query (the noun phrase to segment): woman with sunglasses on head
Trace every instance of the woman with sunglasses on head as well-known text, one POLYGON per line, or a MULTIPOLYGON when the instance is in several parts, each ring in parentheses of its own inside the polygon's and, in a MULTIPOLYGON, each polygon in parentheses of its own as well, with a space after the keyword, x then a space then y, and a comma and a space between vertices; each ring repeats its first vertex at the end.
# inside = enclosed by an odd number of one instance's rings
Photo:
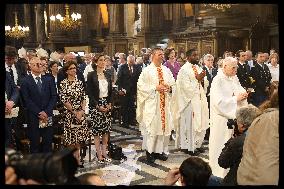
POLYGON ((64 105, 63 119, 64 125, 64 145, 68 147, 74 147, 79 149, 75 151, 74 155, 78 162, 81 167, 83 166, 83 157, 80 164, 80 146, 85 143, 88 138, 88 129, 86 120, 85 115, 85 107, 86 103, 85 98, 85 93, 82 80, 77 79, 76 73, 77 69, 77 64, 73 61, 69 61, 64 64, 63 69, 64 74, 68 74, 66 78, 60 82, 58 90, 60 99, 64 105))

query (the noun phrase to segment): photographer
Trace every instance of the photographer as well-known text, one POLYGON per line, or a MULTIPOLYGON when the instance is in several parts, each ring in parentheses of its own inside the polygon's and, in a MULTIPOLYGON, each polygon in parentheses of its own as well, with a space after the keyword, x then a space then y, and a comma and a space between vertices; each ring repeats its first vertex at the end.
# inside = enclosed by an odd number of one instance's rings
POLYGON ((235 125, 238 129, 239 136, 231 137, 233 138, 229 139, 222 151, 218 159, 218 164, 222 167, 226 169, 226 168, 230 168, 230 170, 226 176, 225 176, 223 181, 223 185, 237 185, 237 171, 242 157, 243 147, 244 141, 246 136, 246 132, 249 127, 255 118, 261 114, 261 111, 256 107, 250 104, 248 105, 237 109, 236 116, 236 121, 235 125))
POLYGON ((243 148, 243 155, 237 173, 237 179, 238 185, 279 185, 280 178, 279 175, 279 161, 280 163, 279 154, 279 136, 280 132, 279 123, 279 104, 278 89, 276 89, 271 96, 270 100, 261 105, 260 110, 263 110, 263 114, 255 119, 248 130, 248 133, 245 140, 243 148))

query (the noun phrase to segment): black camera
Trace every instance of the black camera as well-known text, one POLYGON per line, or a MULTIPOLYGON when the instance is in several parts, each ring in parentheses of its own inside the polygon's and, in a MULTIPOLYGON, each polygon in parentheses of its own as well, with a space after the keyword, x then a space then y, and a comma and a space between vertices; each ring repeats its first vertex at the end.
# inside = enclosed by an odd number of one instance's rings
POLYGON ((39 182, 43 184, 65 184, 74 178, 78 165, 73 153, 77 149, 71 149, 67 148, 57 152, 53 153, 52 152, 48 153, 39 153, 31 154, 23 156, 21 153, 17 152, 13 149, 6 148, 5 151, 5 155, 7 158, 5 163, 6 167, 10 166, 14 168, 18 178, 28 179, 32 179, 39 182))
POLYGON ((228 119, 227 124, 228 129, 232 129, 236 128, 237 124, 237 123, 236 119, 228 119))

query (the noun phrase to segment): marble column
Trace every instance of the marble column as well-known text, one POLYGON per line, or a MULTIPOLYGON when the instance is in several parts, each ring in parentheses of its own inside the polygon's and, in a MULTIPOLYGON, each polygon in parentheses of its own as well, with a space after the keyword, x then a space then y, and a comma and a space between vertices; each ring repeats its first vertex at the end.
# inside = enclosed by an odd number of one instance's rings
POLYGON ((24 4, 24 25, 29 27, 30 31, 29 32, 29 36, 28 36, 24 39, 25 41, 25 43, 32 43, 33 41, 33 37, 35 33, 34 30, 35 26, 34 28, 34 24, 32 24, 31 19, 32 21, 31 12, 31 6, 33 5, 28 4, 24 4))
POLYGON ((37 43, 41 44, 42 43, 44 42, 46 38, 45 33, 45 28, 44 30, 45 25, 44 20, 44 5, 42 4, 37 4, 35 5, 36 25, 36 35, 37 43))
POLYGON ((173 14, 173 30, 176 31, 177 31, 180 26, 181 12, 181 4, 177 4, 179 3, 173 5, 173 11, 174 9, 173 14))
POLYGON ((218 32, 213 32, 213 56, 216 58, 218 58, 218 39, 217 41, 218 37, 218 32))
POLYGON ((121 32, 119 30, 119 24, 123 24, 121 23, 119 23, 119 19, 121 15, 120 14, 119 8, 120 4, 111 4, 109 5, 110 7, 110 33, 117 33, 121 32))
POLYGON ((146 32, 149 31, 150 21, 150 15, 149 4, 142 4, 141 11, 141 30, 146 32))
POLYGON ((173 10, 172 11, 173 5, 171 4, 162 4, 162 7, 164 15, 164 19, 168 21, 168 20, 172 20, 173 16, 172 14, 173 10))
MULTIPOLYGON (((58 40, 63 37, 63 34, 59 27, 59 23, 58 25, 57 21, 50 21, 50 39, 51 41, 58 40)), ((51 15, 56 16, 57 14, 61 14, 61 16, 65 17, 65 11, 64 4, 49 4, 48 9, 50 17, 51 15)), ((50 19, 49 17, 48 19, 50 19)))

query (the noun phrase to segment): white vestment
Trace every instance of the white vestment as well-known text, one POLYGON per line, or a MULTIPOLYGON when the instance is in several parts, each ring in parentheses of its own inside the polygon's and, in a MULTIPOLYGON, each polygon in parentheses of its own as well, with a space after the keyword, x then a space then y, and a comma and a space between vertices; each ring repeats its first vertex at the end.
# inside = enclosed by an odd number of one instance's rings
MULTIPOLYGON (((157 153, 161 153, 163 152, 168 153, 168 143, 169 137, 173 128, 173 121, 172 116, 170 110, 171 97, 171 93, 167 92, 165 94, 165 131, 163 131, 162 126, 161 118, 160 101, 160 92, 156 91, 156 87, 159 83, 157 67, 152 63, 144 69, 140 75, 137 84, 137 105, 136 114, 137 120, 139 124, 139 129, 143 137, 142 149, 146 150, 150 153, 154 152, 157 153)), ((164 83, 172 87, 172 91, 176 90, 175 89, 175 80, 170 70, 166 66, 161 65, 162 70, 163 74, 164 83)))
POLYGON ((206 90, 209 84, 206 75, 204 78, 204 89, 199 81, 196 79, 195 74, 193 67, 195 67, 198 74, 202 72, 203 69, 197 65, 193 65, 187 61, 181 68, 177 77, 176 84, 176 92, 174 95, 175 107, 173 111, 174 116, 174 120, 176 132, 176 148, 186 149, 189 151, 193 151, 197 148, 201 147, 206 131, 209 126, 209 113, 207 100, 206 95, 206 90))
POLYGON ((233 129, 228 129, 227 123, 228 119, 236 119, 236 112, 237 108, 248 104, 246 99, 238 103, 237 102, 237 95, 241 93, 245 92, 245 89, 241 86, 237 76, 229 77, 224 74, 222 69, 220 69, 217 74, 214 78, 211 84, 210 95, 210 126, 209 149, 209 164, 211 167, 213 175, 223 178, 228 173, 229 169, 224 169, 220 167, 218 163, 218 159, 220 155, 225 143, 231 138, 233 133, 233 129))

